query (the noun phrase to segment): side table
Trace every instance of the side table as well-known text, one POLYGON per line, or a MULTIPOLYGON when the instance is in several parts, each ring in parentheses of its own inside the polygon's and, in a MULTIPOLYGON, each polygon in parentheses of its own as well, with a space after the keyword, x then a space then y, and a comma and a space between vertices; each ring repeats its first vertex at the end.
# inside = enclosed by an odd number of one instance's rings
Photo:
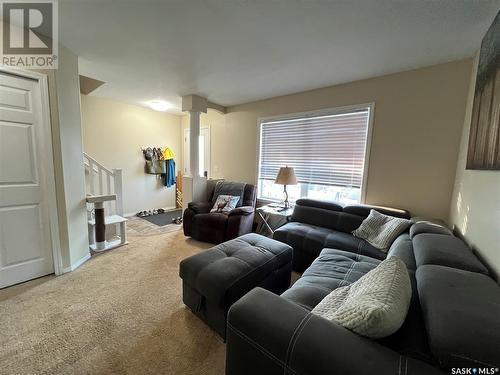
POLYGON ((290 219, 294 210, 293 206, 289 208, 285 209, 274 204, 270 204, 256 208, 256 212, 261 221, 257 228, 257 233, 263 235, 272 236, 275 230, 287 223, 290 219))

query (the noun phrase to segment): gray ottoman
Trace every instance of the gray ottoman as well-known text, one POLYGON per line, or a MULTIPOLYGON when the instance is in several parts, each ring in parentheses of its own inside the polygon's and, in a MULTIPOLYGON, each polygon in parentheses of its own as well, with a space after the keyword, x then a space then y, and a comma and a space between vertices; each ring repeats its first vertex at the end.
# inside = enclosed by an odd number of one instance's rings
POLYGON ((289 286, 291 281, 292 259, 292 248, 286 244, 252 233, 223 243, 200 253, 185 259, 180 264, 180 276, 183 281, 183 303, 225 340, 227 312, 233 303, 255 287, 259 286, 277 294, 284 292, 289 286))

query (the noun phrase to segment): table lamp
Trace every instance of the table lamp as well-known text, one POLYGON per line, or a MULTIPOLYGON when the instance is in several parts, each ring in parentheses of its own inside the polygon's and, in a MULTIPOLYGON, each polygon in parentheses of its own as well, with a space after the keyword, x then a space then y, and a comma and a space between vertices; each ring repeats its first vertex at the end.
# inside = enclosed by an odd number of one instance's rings
POLYGON ((294 171, 295 170, 291 167, 285 166, 287 167, 280 167, 279 171, 275 180, 275 183, 278 184, 284 185, 284 194, 285 196, 284 205, 285 209, 290 207, 288 200, 288 194, 286 189, 287 185, 295 185, 297 184, 297 180, 294 171))

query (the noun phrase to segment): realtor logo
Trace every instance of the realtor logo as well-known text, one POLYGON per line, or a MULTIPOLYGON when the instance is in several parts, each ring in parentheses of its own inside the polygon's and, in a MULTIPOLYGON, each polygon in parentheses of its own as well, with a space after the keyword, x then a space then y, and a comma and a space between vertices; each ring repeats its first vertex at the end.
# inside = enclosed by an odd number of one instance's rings
POLYGON ((2 65, 28 69, 57 69, 58 38, 57 17, 57 0, 0 1, 1 7, 2 32, 1 61, 2 65))

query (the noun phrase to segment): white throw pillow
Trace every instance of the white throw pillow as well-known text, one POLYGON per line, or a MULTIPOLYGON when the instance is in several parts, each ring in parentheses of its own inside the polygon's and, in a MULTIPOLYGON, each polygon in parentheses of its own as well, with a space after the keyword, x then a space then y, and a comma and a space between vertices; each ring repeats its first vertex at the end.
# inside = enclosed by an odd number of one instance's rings
POLYGON ((405 264, 397 257, 393 256, 383 261, 375 268, 350 285, 338 288, 329 293, 311 312, 338 324, 361 335, 372 338, 381 338, 391 335, 399 329, 405 320, 410 303, 412 291, 408 272, 405 264))
POLYGON ((411 222, 410 220, 395 217, 382 214, 372 209, 368 217, 361 223, 360 227, 353 231, 352 234, 356 237, 364 239, 373 246, 381 250, 386 251, 398 236, 406 230, 410 226, 411 222))
POLYGON ((217 198, 215 203, 213 207, 210 212, 228 213, 235 208, 240 198, 239 196, 221 195, 220 194, 217 198))

